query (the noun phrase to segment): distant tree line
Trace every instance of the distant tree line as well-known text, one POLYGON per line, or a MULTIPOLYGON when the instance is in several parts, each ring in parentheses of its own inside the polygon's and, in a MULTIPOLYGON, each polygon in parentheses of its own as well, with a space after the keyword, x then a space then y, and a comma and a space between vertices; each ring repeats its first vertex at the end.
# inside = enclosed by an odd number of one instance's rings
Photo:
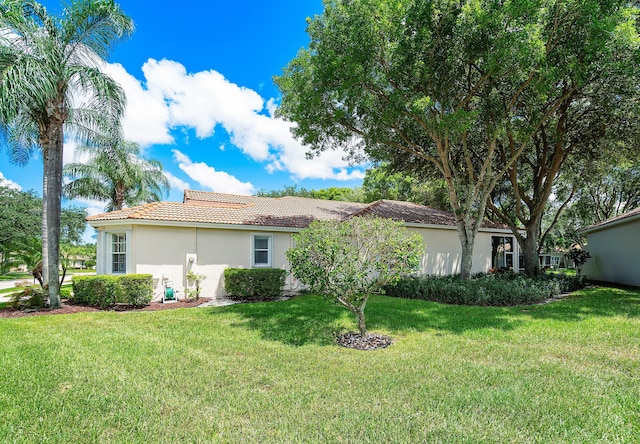
MULTIPOLYGON (((12 267, 19 265, 37 265, 41 260, 41 227, 43 203, 41 198, 36 195, 34 191, 21 191, 0 185, 0 273, 5 273, 12 267)), ((62 243, 68 251, 82 246, 82 238, 86 228, 87 209, 73 206, 62 209, 60 230, 62 243)), ((92 252, 89 257, 96 256, 92 252)))

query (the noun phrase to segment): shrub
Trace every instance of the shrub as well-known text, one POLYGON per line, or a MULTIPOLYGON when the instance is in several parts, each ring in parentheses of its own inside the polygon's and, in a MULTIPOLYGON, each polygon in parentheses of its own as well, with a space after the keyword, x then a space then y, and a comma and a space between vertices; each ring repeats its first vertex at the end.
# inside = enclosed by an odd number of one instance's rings
POLYGON ((323 295, 326 299, 343 306, 355 315, 357 319, 360 336, 365 337, 367 333, 364 310, 370 294, 379 293, 386 284, 396 281, 401 275, 418 269, 420 255, 423 250, 422 237, 418 234, 409 232, 401 223, 390 219, 371 217, 357 217, 342 221, 314 221, 309 226, 293 236, 295 245, 286 252, 292 272, 297 278, 314 292, 323 295))
POLYGON ((285 269, 271 268, 245 269, 232 268, 228 268, 224 270, 225 286, 225 290, 227 294, 235 298, 258 300, 275 300, 281 296, 285 283, 286 273, 285 269))
POLYGON ((119 276, 117 282, 120 287, 118 303, 119 302, 127 303, 135 307, 140 307, 148 305, 153 298, 153 279, 151 274, 131 274, 119 276))
POLYGON ((385 293, 390 296, 425 300, 458 305, 503 306, 520 305, 537 303, 554 296, 584 287, 584 280, 578 276, 569 276, 562 274, 550 274, 532 278, 516 273, 499 273, 495 274, 480 274, 467 281, 460 280, 457 276, 405 276, 396 283, 385 287, 385 293))
POLYGON ((8 306, 12 308, 21 310, 26 309, 35 309, 44 308, 47 303, 43 294, 42 287, 30 285, 22 288, 19 292, 14 293, 11 297, 8 306))
POLYGON ((84 305, 95 306, 101 308, 106 308, 114 306, 118 300, 118 294, 120 290, 118 283, 118 277, 106 275, 99 275, 97 276, 74 276, 72 282, 74 297, 74 301, 79 304, 84 305))
POLYGON ((65 286, 60 287, 60 291, 59 289, 61 299, 69 299, 71 296, 71 292, 72 290, 70 286, 65 285, 65 286))
POLYGON ((580 248, 575 247, 566 252, 566 257, 573 261, 577 271, 577 274, 580 275, 583 266, 591 257, 590 253, 580 248))
POLYGON ((198 301, 200 296, 201 288, 200 283, 207 278, 201 274, 197 274, 192 271, 188 271, 186 275, 187 280, 189 285, 185 292, 188 299, 198 301))

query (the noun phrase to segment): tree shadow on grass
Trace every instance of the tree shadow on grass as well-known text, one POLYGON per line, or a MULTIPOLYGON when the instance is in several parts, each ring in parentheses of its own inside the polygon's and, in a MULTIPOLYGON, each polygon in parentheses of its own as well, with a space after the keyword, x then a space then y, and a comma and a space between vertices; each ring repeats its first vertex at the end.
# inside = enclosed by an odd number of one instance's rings
POLYGON ((623 317, 633 319, 640 319, 640 289, 636 289, 602 286, 594 286, 579 291, 563 299, 561 303, 557 302, 543 305, 538 305, 522 308, 532 319, 549 319, 567 322, 576 322, 595 317, 623 317))
MULTIPOLYGON (((629 290, 614 288, 598 287, 581 291, 560 301, 542 305, 507 307, 483 307, 448 305, 424 301, 378 296, 371 297, 365 312, 368 330, 373 331, 382 329, 392 332, 422 332, 432 330, 455 334, 484 329, 507 331, 515 329, 531 320, 550 319, 566 322, 577 322, 592 317, 619 317, 640 318, 640 290, 629 290)), ((222 308, 227 312, 236 314, 243 320, 235 326, 258 331, 264 339, 271 340, 294 346, 300 346, 309 344, 326 345, 334 343, 336 334, 348 330, 356 330, 355 317, 342 307, 330 303, 319 296, 300 296, 287 301, 243 304, 234 305, 222 308)))
MULTIPOLYGON (((336 332, 356 329, 355 318, 350 312, 340 306, 334 305, 318 296, 301 296, 290 300, 271 303, 240 304, 224 307, 224 311, 238 315, 244 320, 234 326, 248 328, 260 332, 262 338, 281 342, 288 345, 297 346, 310 344, 327 345, 334 343, 336 332)), ((374 331, 382 329, 392 332, 438 330, 459 334, 471 330, 490 328, 504 330, 516 329, 523 321, 513 316, 513 309, 492 307, 467 307, 438 304, 430 302, 376 296, 372 296, 365 311, 368 329, 374 331)))
POLYGON ((288 345, 299 346, 310 344, 327 345, 335 342, 335 332, 340 321, 350 314, 343 308, 333 305, 320 297, 314 296, 303 296, 284 301, 237 304, 220 308, 226 312, 238 315, 243 320, 232 325, 235 327, 246 328, 260 332, 262 338, 281 342, 288 345))

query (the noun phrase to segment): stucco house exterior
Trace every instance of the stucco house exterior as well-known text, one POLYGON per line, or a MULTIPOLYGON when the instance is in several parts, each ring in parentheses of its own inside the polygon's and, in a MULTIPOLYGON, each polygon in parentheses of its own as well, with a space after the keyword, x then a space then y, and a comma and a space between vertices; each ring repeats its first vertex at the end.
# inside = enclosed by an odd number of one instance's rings
POLYGON ((640 207, 624 214, 604 221, 586 228, 580 231, 587 237, 586 249, 592 257, 584 264, 582 272, 590 280, 599 281, 640 287, 640 207))
MULTIPOLYGON (((412 203, 384 200, 368 204, 321 200, 296 197, 270 198, 185 190, 183 202, 157 202, 88 217, 89 224, 97 229, 97 274, 110 274, 149 273, 154 276, 156 297, 162 296, 166 282, 170 282, 179 297, 184 295, 187 271, 206 276, 201 285, 203 297, 224 297, 223 273, 225 268, 278 267, 288 269, 285 253, 293 244, 292 234, 309 225, 313 220, 344 219, 365 214, 402 220, 410 230, 420 233, 425 241, 420 272, 427 274, 445 275, 460 272, 461 250, 453 214, 412 203)), ((485 272, 494 267, 519 269, 519 249, 511 232, 506 227, 486 220, 477 234, 473 263, 473 272, 485 272)), ((288 288, 294 290, 298 284, 290 275, 287 280, 288 288)))

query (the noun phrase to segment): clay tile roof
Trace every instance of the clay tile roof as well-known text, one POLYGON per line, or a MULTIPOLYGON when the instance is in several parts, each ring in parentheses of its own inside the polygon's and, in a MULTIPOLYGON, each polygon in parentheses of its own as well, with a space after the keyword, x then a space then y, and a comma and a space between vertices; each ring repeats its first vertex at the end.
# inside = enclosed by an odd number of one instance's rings
MULTIPOLYGON (((272 227, 305 228, 314 220, 328 220, 333 219, 342 220, 356 216, 371 215, 396 219, 404 222, 455 226, 454 214, 411 203, 383 200, 368 204, 312 199, 297 197, 272 198, 234 195, 201 191, 185 190, 183 202, 157 202, 88 217, 89 222, 124 220, 166 221, 234 225, 248 225, 272 227)), ((504 226, 486 221, 482 226, 494 228, 504 228, 504 226)))
MULTIPOLYGON (((388 218, 409 223, 456 226, 455 218, 453 213, 413 203, 407 202, 388 200, 381 200, 371 204, 357 213, 353 214, 354 217, 367 215, 388 218)), ((493 222, 488 220, 484 220, 481 226, 485 228, 508 228, 506 225, 493 222)))

